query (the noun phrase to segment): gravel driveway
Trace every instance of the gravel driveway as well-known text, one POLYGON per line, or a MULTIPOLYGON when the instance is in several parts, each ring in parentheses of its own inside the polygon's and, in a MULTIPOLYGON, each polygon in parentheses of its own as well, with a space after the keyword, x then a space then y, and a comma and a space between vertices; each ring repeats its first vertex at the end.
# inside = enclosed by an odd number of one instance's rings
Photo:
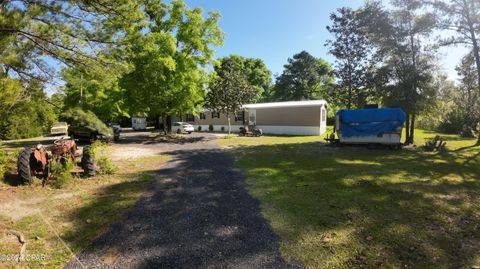
POLYGON ((242 173, 233 168, 233 159, 219 148, 213 135, 196 135, 190 142, 180 143, 162 143, 161 151, 175 156, 166 166, 159 170, 157 179, 150 185, 135 206, 125 214, 124 222, 113 224, 106 233, 93 242, 92 248, 78 255, 82 264, 77 261, 70 262, 65 268, 244 268, 282 268, 293 267, 283 262, 279 253, 279 240, 261 214, 258 201, 252 198, 246 190, 242 173))

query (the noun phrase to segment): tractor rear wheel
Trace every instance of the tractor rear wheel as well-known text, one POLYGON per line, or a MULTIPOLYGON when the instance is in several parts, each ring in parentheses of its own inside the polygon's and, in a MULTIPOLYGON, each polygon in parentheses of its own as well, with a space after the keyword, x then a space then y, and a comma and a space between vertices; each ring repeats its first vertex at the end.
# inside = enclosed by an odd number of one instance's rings
POLYGON ((25 148, 20 154, 18 157, 17 164, 17 168, 18 174, 20 179, 23 184, 31 184, 33 181, 32 173, 31 168, 30 162, 32 153, 32 149, 30 148, 25 148))
POLYGON ((91 151, 91 147, 89 146, 85 146, 83 149, 83 153, 81 161, 81 165, 83 170, 84 170, 84 176, 91 177, 95 176, 96 173, 95 164, 92 152, 91 151))

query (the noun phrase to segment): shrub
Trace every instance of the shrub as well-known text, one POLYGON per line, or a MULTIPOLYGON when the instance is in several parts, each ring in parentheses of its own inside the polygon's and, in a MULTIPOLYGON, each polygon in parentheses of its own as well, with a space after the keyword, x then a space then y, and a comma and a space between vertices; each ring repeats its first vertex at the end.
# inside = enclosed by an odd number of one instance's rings
POLYGON ((109 157, 108 157, 105 151, 106 151, 107 144, 98 140, 91 144, 91 154, 95 161, 97 169, 97 173, 101 175, 110 175, 115 173, 117 169, 118 169, 116 165, 115 166, 109 157))
POLYGON ((212 124, 210 124, 209 127, 209 131, 211 131, 211 133, 214 129, 214 128, 212 124))
POLYGON ((198 126, 197 130, 200 132, 201 130, 202 132, 202 126, 198 126))
POLYGON ((62 188, 69 184, 72 181, 73 177, 71 171, 74 167, 75 165, 73 161, 69 158, 65 158, 67 159, 63 162, 52 160, 51 163, 51 176, 53 180, 49 181, 55 188, 62 188))
POLYGON ((3 180, 4 178, 4 173, 7 171, 8 167, 9 160, 7 152, 5 150, 1 150, 0 148, 0 179, 3 180))
POLYGON ((97 165, 98 169, 98 173, 102 175, 111 175, 115 173, 117 169, 117 165, 116 167, 111 160, 111 159, 106 156, 99 156, 95 161, 97 165))
POLYGON ((225 127, 223 125, 221 128, 222 133, 223 132, 225 131, 225 127))
POLYGON ((439 132, 450 133, 459 134, 464 128, 465 122, 463 113, 459 113, 456 111, 455 111, 448 113, 445 119, 441 122, 438 128, 439 132))
POLYGON ((1 149, 0 150, 0 180, 4 180, 5 176, 6 173, 14 169, 20 150, 18 150, 11 152, 1 149))

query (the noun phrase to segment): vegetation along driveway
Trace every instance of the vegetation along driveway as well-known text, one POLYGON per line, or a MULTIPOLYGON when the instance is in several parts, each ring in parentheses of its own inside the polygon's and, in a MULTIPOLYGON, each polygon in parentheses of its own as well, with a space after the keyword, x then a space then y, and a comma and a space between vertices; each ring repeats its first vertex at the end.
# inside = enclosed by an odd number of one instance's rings
MULTIPOLYGON (((93 242, 92 248, 78 255, 78 260, 72 260, 65 268, 227 268, 284 268, 290 266, 283 262, 280 256, 278 238, 261 215, 258 202, 247 193, 242 173, 233 168, 233 159, 226 153, 219 150, 215 135, 191 135, 189 137, 163 144, 162 152, 173 156, 166 166, 159 170, 157 180, 153 181, 137 203, 126 214, 124 220, 111 226, 108 231, 93 242)), ((127 143, 121 146, 126 150, 140 149, 149 145, 127 143)))

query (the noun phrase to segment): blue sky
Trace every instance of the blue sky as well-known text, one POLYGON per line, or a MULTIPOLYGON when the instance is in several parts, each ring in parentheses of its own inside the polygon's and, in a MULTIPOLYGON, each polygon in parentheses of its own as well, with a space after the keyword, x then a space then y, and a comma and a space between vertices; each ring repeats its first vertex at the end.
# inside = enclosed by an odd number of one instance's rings
MULTIPOLYGON (((364 0, 185 0, 191 8, 199 6, 206 11, 219 11, 222 15, 220 26, 226 35, 224 46, 217 50, 217 58, 231 54, 237 54, 247 57, 262 58, 270 70, 275 74, 280 74, 288 58, 302 50, 306 50, 316 57, 322 57, 333 64, 334 58, 328 54, 328 49, 324 45, 326 40, 332 37, 325 28, 330 23, 329 14, 339 8, 345 6, 356 8, 363 4, 364 0)), ((456 73, 454 69, 460 58, 468 51, 464 48, 451 48, 442 48, 440 52, 444 69, 452 79, 456 79, 456 73)))

